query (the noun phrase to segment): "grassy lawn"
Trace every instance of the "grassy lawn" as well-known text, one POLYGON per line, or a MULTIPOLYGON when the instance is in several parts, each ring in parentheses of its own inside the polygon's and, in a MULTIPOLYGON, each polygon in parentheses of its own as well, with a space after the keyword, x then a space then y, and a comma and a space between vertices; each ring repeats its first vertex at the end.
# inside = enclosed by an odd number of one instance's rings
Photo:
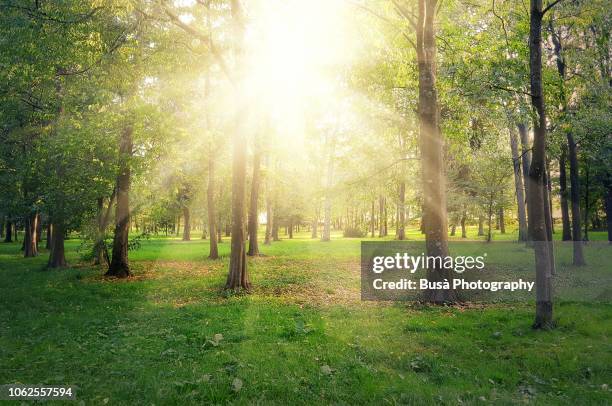
MULTIPOLYGON (((554 306, 559 327, 552 331, 532 331, 533 305, 520 303, 455 307, 427 307, 402 303, 360 302, 359 285, 359 239, 336 239, 329 243, 309 240, 303 232, 295 238, 260 247, 265 256, 248 259, 254 290, 251 295, 226 295, 221 291, 227 271, 228 238, 219 246, 223 258, 217 262, 206 259, 209 244, 204 240, 184 242, 166 237, 144 241, 140 249, 130 253, 135 276, 126 282, 103 279, 103 270, 81 262, 76 239, 67 241, 69 270, 45 271, 46 252, 34 259, 22 259, 18 244, 0 244, 0 383, 77 385, 77 397, 85 404, 272 404, 329 403, 352 404, 504 404, 519 403, 550 404, 612 404, 612 363, 612 304, 562 301, 554 306)), ((591 267, 573 270, 562 247, 558 258, 563 272, 596 272, 598 276, 611 274, 612 265, 591 246, 585 248, 591 267)), ((409 238, 419 238, 418 231, 409 231, 409 238)), ((493 261, 507 261, 507 255, 493 261)))

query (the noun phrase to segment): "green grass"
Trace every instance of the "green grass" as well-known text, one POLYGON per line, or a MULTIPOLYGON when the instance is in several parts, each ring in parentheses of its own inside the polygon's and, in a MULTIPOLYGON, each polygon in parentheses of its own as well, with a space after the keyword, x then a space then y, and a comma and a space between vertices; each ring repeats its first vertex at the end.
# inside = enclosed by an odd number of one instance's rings
MULTIPOLYGON (((136 276, 124 282, 104 279, 101 270, 80 261, 77 239, 66 242, 71 269, 44 271, 47 254, 28 259, 21 258, 18 244, 0 244, 0 383, 77 385, 77 398, 87 404, 200 404, 205 403, 272 404, 498 404, 527 403, 542 404, 612 404, 612 357, 610 340, 612 305, 603 303, 560 302, 554 307, 558 326, 554 331, 532 331, 533 305, 520 303, 458 307, 428 307, 398 303, 361 302, 359 298, 359 239, 336 239, 329 243, 309 240, 304 232, 291 239, 260 247, 265 256, 248 259, 254 290, 251 295, 225 295, 222 289, 227 270, 228 238, 220 247, 221 261, 206 260, 208 241, 183 242, 168 237, 144 241, 140 250, 129 253, 136 276), (243 382, 239 391, 231 383, 243 382)), ((610 275, 611 267, 591 245, 586 247, 589 268, 572 269, 563 248, 558 251, 562 270, 610 275)), ((523 255, 518 266, 531 267, 530 256, 523 255)), ((498 265, 517 255, 500 255, 498 265)), ((492 244, 491 255, 503 250, 492 244)), ((409 231, 409 238, 418 238, 418 231, 409 231)))

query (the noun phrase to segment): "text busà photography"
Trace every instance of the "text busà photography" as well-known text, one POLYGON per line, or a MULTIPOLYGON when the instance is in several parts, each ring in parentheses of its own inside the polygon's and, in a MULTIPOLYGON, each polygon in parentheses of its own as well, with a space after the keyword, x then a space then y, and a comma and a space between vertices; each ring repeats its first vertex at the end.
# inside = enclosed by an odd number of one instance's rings
POLYGON ((0 404, 154 405, 611 405, 612 397, 612 2, 603 0, 0 0, 0 404))

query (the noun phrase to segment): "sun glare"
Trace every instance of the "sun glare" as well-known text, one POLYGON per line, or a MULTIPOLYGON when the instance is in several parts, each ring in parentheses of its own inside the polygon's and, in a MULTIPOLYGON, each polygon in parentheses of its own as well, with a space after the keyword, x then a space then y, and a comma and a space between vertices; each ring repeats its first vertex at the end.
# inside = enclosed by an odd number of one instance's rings
POLYGON ((252 10, 253 16, 247 35, 248 59, 248 68, 247 83, 258 103, 268 111, 275 125, 291 129, 292 134, 283 134, 286 136, 299 137, 299 124, 306 104, 331 97, 337 84, 338 71, 353 57, 348 24, 343 17, 342 3, 332 0, 315 0, 309 1, 292 0, 288 1, 270 1, 260 2, 257 10, 252 10))

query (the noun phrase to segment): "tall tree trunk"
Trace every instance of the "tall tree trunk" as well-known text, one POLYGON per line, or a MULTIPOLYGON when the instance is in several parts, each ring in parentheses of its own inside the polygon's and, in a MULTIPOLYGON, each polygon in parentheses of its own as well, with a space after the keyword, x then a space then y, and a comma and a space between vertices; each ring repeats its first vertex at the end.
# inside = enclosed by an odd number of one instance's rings
MULTIPOLYGON (((422 174, 425 216, 427 220, 425 224, 426 247, 428 256, 444 257, 449 255, 447 239, 446 187, 445 183, 443 149, 445 143, 440 130, 439 119, 439 109, 436 86, 436 50, 434 21, 436 13, 437 0, 418 0, 418 17, 416 38, 419 86, 418 110, 420 133, 419 138, 421 153, 422 174)), ((457 299, 456 292, 451 289, 430 289, 425 292, 425 300, 436 303, 453 302, 457 299)), ((442 267, 435 267, 427 270, 427 277, 430 282, 448 281, 452 280, 451 270, 447 270, 442 267)))
MULTIPOLYGON (((235 118, 233 138, 232 192, 232 215, 231 248, 229 271, 225 288, 233 290, 249 290, 251 286, 247 270, 245 242, 246 172, 247 147, 244 124, 244 109, 237 109, 235 118)), ((231 10, 234 47, 234 52, 237 63, 237 82, 234 89, 236 106, 242 105, 239 101, 241 96, 240 92, 244 89, 242 81, 243 74, 240 72, 243 53, 244 25, 243 12, 240 0, 231 0, 231 10)))
POLYGON ((498 216, 500 228, 500 232, 501 234, 505 234, 506 233, 505 224, 504 211, 503 207, 500 207, 498 212, 498 216))
POLYGON ((175 233, 177 237, 178 237, 180 233, 181 219, 181 214, 177 215, 176 226, 175 233))
POLYGON ((40 240, 41 242, 42 236, 42 221, 41 214, 37 211, 36 218, 36 225, 37 223, 36 230, 36 245, 38 251, 40 240))
POLYGON ((182 240, 185 241, 190 241, 191 233, 191 220, 189 207, 185 204, 182 209, 183 209, 184 226, 183 231, 183 235, 182 240))
POLYGON ((530 77, 531 99, 534 112, 533 124, 534 130, 534 138, 531 167, 529 173, 529 194, 528 199, 529 223, 534 241, 534 246, 536 270, 536 313, 533 328, 548 328, 553 326, 552 279, 551 259, 552 245, 548 238, 545 209, 547 205, 545 176, 546 168, 546 120, 542 79, 542 35, 541 30, 543 14, 542 0, 530 0, 530 31, 529 38, 530 60, 530 77))
POLYGON ((518 142, 517 135, 514 126, 510 124, 509 129, 511 150, 513 163, 515 186, 515 191, 517 203, 517 213, 519 226, 518 241, 527 241, 527 223, 524 192, 523 187, 523 181, 521 169, 521 161, 519 157, 518 142))
POLYGON ((131 184, 131 178, 130 159, 132 155, 133 144, 132 137, 133 128, 129 124, 122 132, 120 139, 119 155, 120 155, 119 171, 116 182, 115 228, 113 242, 112 257, 110 265, 106 275, 120 278, 124 278, 131 275, 129 264, 128 255, 129 231, 130 217, 129 195, 131 184))
MULTIPOLYGON (((577 153, 577 147, 572 133, 568 131, 566 134, 570 172, 570 191, 572 226, 571 238, 573 239, 573 265, 580 266, 585 264, 582 243, 581 230, 580 197, 579 172, 577 153)), ((551 17, 549 24, 556 60, 557 69, 560 79, 560 93, 562 101, 562 105, 561 110, 564 115, 567 110, 567 99, 565 89, 566 71, 566 67, 561 36, 555 31, 553 19, 551 17)), ((563 194, 567 198, 566 185, 562 185, 562 213, 568 209, 563 209, 563 194)), ((569 234, 569 230, 566 235, 566 224, 564 220, 563 228, 564 226, 563 241, 569 234)), ((566 178, 564 163, 561 167, 561 177, 566 178)), ((565 158, 565 147, 562 150, 562 158, 565 158)), ((567 201, 564 203, 567 207, 567 201)))
POLYGON ((216 209, 214 196, 215 184, 215 153, 211 146, 208 159, 208 169, 207 202, 207 209, 208 223, 210 238, 209 254, 208 258, 213 259, 219 259, 218 250, 218 242, 221 242, 221 237, 220 226, 219 228, 217 237, 216 209))
POLYGON ((467 238, 466 225, 466 214, 465 209, 462 214, 461 221, 460 220, 461 228, 461 238, 467 238))
POLYGON ((251 187, 251 192, 248 222, 249 244, 247 255, 251 256, 255 256, 259 255, 258 242, 257 236, 258 230, 258 207, 260 180, 261 152, 256 139, 256 144, 254 149, 253 162, 253 167, 251 187))
POLYGON ((478 220, 478 231, 477 235, 480 236, 484 236, 484 219, 482 215, 480 214, 479 213, 478 220))
MULTIPOLYGON (((531 154, 532 156, 527 126, 523 123, 518 123, 517 127, 519 131, 521 146, 522 166, 524 186, 525 196, 525 201, 527 202, 529 198, 529 187, 530 183, 529 178, 529 173, 531 165, 531 154)), ((527 225, 527 241, 532 241, 532 233, 530 227, 530 223, 528 220, 527 225)), ((527 204, 526 211, 527 219, 529 216, 529 208, 527 204)))
POLYGON ((559 178, 560 190, 559 194, 560 196, 560 200, 562 223, 562 241, 568 241, 572 239, 571 234, 571 228, 569 214, 569 209, 567 195, 568 195, 567 186, 566 163, 566 157, 567 153, 566 148, 562 147, 561 154, 559 160, 559 178))
POLYGON ((28 213, 25 217, 24 253, 24 257, 34 257, 38 255, 37 242, 36 244, 37 238, 38 222, 37 224, 38 217, 38 213, 28 213))
POLYGON ((568 143, 568 150, 570 174, 570 191, 572 226, 573 252, 573 265, 577 266, 581 266, 586 264, 584 257, 581 224, 580 193, 580 188, 579 171, 577 153, 577 147, 572 133, 568 132, 566 136, 568 143))
POLYGON ((11 243, 13 240, 12 234, 13 230, 13 225, 11 221, 7 219, 6 224, 6 229, 4 241, 6 243, 11 243))
POLYGON ((52 225, 51 249, 49 258, 48 263, 48 268, 64 268, 67 264, 65 257, 65 249, 64 244, 65 232, 64 225, 62 221, 54 221, 52 225))
POLYGON ((405 240, 405 190, 406 182, 403 180, 401 180, 399 186, 398 220, 397 229, 397 240, 405 240))

